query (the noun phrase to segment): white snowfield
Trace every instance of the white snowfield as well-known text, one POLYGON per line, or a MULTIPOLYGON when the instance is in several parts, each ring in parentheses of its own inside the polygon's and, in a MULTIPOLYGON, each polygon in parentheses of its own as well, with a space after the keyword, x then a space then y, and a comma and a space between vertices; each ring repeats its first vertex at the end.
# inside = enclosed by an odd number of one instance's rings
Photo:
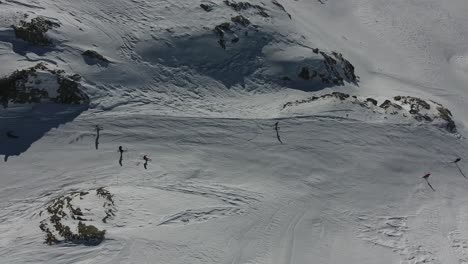
MULTIPOLYGON (((468 2, 461 0, 392 1, 376 0, 259 0, 240 5, 241 1, 86 0, 0 0, 0 78, 41 63, 70 75, 80 74, 82 90, 89 96, 90 106, 60 105, 45 101, 41 104, 11 104, 0 112, 0 155, 4 161, 0 165, 0 263, 130 263, 323 264, 415 264, 420 263, 457 264, 468 263, 468 145, 465 138, 468 123, 466 90, 468 81, 468 2), (66 216, 59 220, 76 232, 79 221, 106 231, 104 240, 96 246, 63 242, 64 238, 55 228, 50 209, 63 199, 66 216), (51 46, 37 46, 16 38, 12 26, 41 16, 60 25, 47 31, 51 46), (425 99, 429 107, 418 111, 427 121, 416 121, 409 105, 396 100, 394 96, 410 96, 425 99), (458 131, 450 134, 439 108, 442 104, 451 111, 458 131), (348 93, 357 97, 308 100, 332 92, 348 93), (52 246, 45 243, 47 227, 60 241, 52 246), (97 195, 101 186, 112 194, 113 203, 97 195), (327 84, 309 76, 330 74, 333 80, 327 84), (106 60, 81 55, 86 50, 99 52, 106 60), (353 65, 358 79, 352 81, 345 59, 353 65), (400 106, 380 107, 387 99, 400 106), (298 76, 305 66, 309 72, 305 78, 298 76), (339 62, 327 66, 328 55, 339 62), (125 150, 119 166, 119 145, 125 150), (144 154, 151 159, 144 169, 144 154), (378 104, 373 104, 365 98, 374 98, 378 104), (102 127, 97 137, 96 126, 102 127)), ((28 86, 46 90, 53 98, 60 87, 47 72, 39 72, 36 78, 28 79, 28 86)))

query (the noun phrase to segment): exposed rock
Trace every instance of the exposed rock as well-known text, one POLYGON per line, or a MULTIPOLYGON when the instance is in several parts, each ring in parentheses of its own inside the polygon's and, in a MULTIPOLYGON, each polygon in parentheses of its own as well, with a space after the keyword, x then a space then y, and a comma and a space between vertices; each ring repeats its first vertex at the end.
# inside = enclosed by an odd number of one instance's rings
POLYGON ((403 108, 401 106, 391 102, 390 100, 385 100, 384 103, 383 103, 378 107, 385 109, 390 109, 388 108, 393 107, 399 110, 402 110, 403 108))
POLYGON ((98 60, 104 62, 109 63, 110 61, 108 60, 103 56, 97 52, 92 50, 87 50, 81 54, 84 56, 89 58, 98 60))
POLYGON ((355 74, 354 70, 354 66, 347 60, 343 58, 342 54, 334 52, 330 55, 318 49, 312 49, 313 53, 318 54, 324 59, 323 64, 319 67, 313 65, 307 66, 303 66, 300 73, 297 74, 301 79, 308 80, 318 80, 321 82, 326 84, 343 85, 345 81, 355 83, 357 83, 359 79, 355 74))
POLYGON ((232 33, 231 26, 232 25, 228 22, 224 22, 224 23, 217 25, 214 29, 215 33, 217 34, 219 38, 218 42, 220 46, 224 49, 226 49, 226 44, 225 35, 228 33, 232 33))
POLYGON ((287 12, 283 5, 276 1, 277 0, 272 0, 272 3, 278 7, 287 14, 290 19, 292 19, 292 18, 291 14, 287 12))
POLYGON ((378 102, 378 101, 372 98, 367 98, 366 101, 371 103, 375 106, 377 106, 378 102))
POLYGON ((24 21, 20 21, 20 26, 12 26, 15 32, 16 37, 25 41, 38 45, 46 46, 52 43, 46 36, 46 32, 53 28, 59 27, 60 25, 47 19, 43 17, 37 17, 28 22, 24 21))
POLYGON ((306 103, 309 103, 320 99, 335 98, 340 100, 343 101, 349 98, 351 96, 350 95, 343 93, 338 92, 334 92, 330 94, 326 94, 318 97, 319 96, 313 96, 303 100, 298 100, 294 102, 289 102, 283 105, 283 109, 294 105, 298 105, 306 103))
POLYGON ((209 12, 213 10, 213 6, 212 5, 204 4, 200 4, 200 7, 206 11, 207 12, 209 12))
POLYGON ((241 15, 237 15, 239 16, 232 17, 231 20, 233 22, 241 25, 245 27, 249 26, 251 23, 248 19, 241 15))
POLYGON ((301 79, 306 80, 310 80, 310 75, 308 67, 302 67, 301 71, 298 75, 301 79))
POLYGON ((224 35, 225 32, 230 32, 231 30, 231 24, 228 22, 223 22, 225 23, 220 24, 215 27, 215 32, 216 32, 221 35, 224 35))
MULTIPOLYGON (((91 192, 74 192, 57 198, 50 202, 46 209, 46 218, 41 221, 39 227, 46 235, 45 240, 46 244, 51 245, 63 242, 68 243, 90 245, 98 245, 104 240, 106 231, 98 229, 96 226, 89 224, 83 222, 93 222, 92 218, 94 214, 90 213, 92 209, 100 210, 97 208, 103 208, 105 217, 101 221, 105 223, 115 215, 115 209, 110 192, 103 188, 95 190, 97 196, 104 199, 104 204, 101 206, 95 206, 95 208, 87 208, 83 211, 80 207, 76 206, 76 202, 87 198, 91 192), (87 217, 85 218, 85 213, 87 217)), ((40 212, 41 217, 43 212, 40 212)))
POLYGON ((453 133, 454 133, 457 131, 455 123, 452 117, 452 114, 450 110, 442 106, 438 106, 437 109, 439 113, 439 117, 447 122, 446 129, 453 133))
MULTIPOLYGON (((330 105, 336 105, 339 110, 337 99, 338 99, 340 103, 348 103, 350 104, 343 107, 348 110, 351 105, 358 105, 364 109, 363 117, 369 118, 369 110, 378 119, 383 117, 386 120, 390 119, 389 115, 394 116, 393 120, 396 121, 407 122, 407 118, 410 117, 418 122, 431 124, 443 128, 449 132, 454 133, 456 132, 456 125, 453 119, 451 112, 440 104, 432 101, 426 101, 419 98, 407 96, 399 96, 385 100, 382 104, 378 105, 378 101, 373 98, 363 98, 342 93, 336 92, 330 94, 326 94, 321 96, 313 96, 305 99, 287 103, 283 105, 283 110, 290 107, 306 104, 312 104, 312 109, 314 109, 312 103, 318 100, 329 100, 330 105)), ((323 107, 323 102, 317 105, 319 108, 323 107)), ((346 111, 359 111, 359 109, 354 109, 346 111)))
POLYGON ((226 0, 223 2, 228 6, 232 8, 234 10, 238 12, 247 10, 252 9, 256 9, 258 14, 264 17, 269 17, 268 13, 266 13, 265 8, 262 7, 258 5, 254 5, 248 2, 238 2, 226 0))

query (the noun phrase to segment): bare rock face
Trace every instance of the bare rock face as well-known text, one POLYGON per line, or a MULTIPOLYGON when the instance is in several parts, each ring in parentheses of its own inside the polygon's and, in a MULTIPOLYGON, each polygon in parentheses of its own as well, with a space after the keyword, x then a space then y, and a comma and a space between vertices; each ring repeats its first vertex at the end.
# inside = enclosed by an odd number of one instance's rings
POLYGON ((81 54, 83 55, 81 56, 89 57, 87 58, 95 59, 100 61, 109 63, 109 60, 107 59, 103 56, 97 52, 92 50, 87 50, 81 54))
POLYGON ((263 17, 270 17, 268 13, 266 11, 264 7, 257 5, 252 4, 248 2, 238 2, 226 0, 223 2, 228 6, 230 7, 237 12, 245 11, 246 10, 253 9, 257 11, 257 13, 263 17))
POLYGON ((240 25, 244 27, 246 27, 250 25, 251 23, 248 19, 241 15, 237 15, 239 16, 232 17, 231 20, 231 21, 240 25))
POLYGON ((344 58, 342 54, 335 52, 328 54, 316 48, 312 50, 314 54, 320 55, 323 60, 322 65, 306 65, 302 66, 300 72, 298 73, 298 77, 303 80, 312 80, 319 81, 326 84, 338 85, 339 86, 344 85, 345 81, 347 82, 356 83, 359 81, 359 77, 355 73, 355 68, 349 61, 344 58))
POLYGON ((63 104, 85 104, 89 102, 89 98, 85 93, 81 91, 80 75, 66 75, 64 71, 60 70, 55 70, 49 69, 46 65, 42 63, 27 69, 18 70, 6 77, 0 79, 0 101, 6 109, 9 103, 23 104, 36 103, 47 101, 63 104))
POLYGON ((212 5, 204 4, 200 4, 200 7, 207 12, 211 12, 213 10, 213 6, 212 5))
POLYGON ((54 22, 43 17, 36 17, 29 22, 21 21, 19 26, 12 26, 15 32, 16 37, 23 40, 37 45, 46 46, 52 44, 51 40, 46 36, 46 32, 53 28, 60 27, 58 23, 54 22))

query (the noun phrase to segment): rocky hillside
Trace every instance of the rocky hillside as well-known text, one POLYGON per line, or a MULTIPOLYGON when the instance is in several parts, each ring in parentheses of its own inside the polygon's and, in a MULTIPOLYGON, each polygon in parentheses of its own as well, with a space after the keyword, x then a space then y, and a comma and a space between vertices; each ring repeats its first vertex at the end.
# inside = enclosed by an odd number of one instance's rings
POLYGON ((5 109, 10 103, 19 104, 25 104, 47 102, 51 102, 63 104, 84 104, 89 103, 89 97, 82 91, 82 87, 80 83, 81 76, 77 75, 68 75, 62 70, 55 70, 51 69, 45 64, 40 63, 33 67, 27 69, 17 70, 6 77, 0 78, 0 99, 5 109))
POLYGON ((304 99, 286 103, 281 110, 286 116, 291 114, 298 115, 326 115, 339 117, 356 119, 371 122, 375 121, 405 124, 415 122, 421 124, 430 124, 444 129, 452 133, 457 132, 456 125, 450 110, 438 103, 430 100, 424 100, 419 98, 408 96, 396 96, 392 98, 378 100, 370 97, 365 98, 337 92, 320 96, 314 96, 304 99))

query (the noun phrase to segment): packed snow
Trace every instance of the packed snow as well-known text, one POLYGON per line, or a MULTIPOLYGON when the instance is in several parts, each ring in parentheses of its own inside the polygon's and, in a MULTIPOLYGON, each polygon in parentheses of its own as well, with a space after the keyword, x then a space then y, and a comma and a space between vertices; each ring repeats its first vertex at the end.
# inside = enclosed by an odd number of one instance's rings
POLYGON ((0 263, 298 263, 396 263, 407 264, 428 263, 468 264, 468 195, 467 108, 466 85, 468 81, 468 4, 461 0, 438 1, 330 0, 266 1, 112 0, 1 0, 0 9, 0 101, 4 107, 0 112, 0 263), (70 92, 84 97, 69 97, 69 87, 60 84, 62 76, 74 81, 70 92), (15 81, 19 71, 39 67, 15 81), (87 237, 90 233, 102 235, 101 239, 87 237))

